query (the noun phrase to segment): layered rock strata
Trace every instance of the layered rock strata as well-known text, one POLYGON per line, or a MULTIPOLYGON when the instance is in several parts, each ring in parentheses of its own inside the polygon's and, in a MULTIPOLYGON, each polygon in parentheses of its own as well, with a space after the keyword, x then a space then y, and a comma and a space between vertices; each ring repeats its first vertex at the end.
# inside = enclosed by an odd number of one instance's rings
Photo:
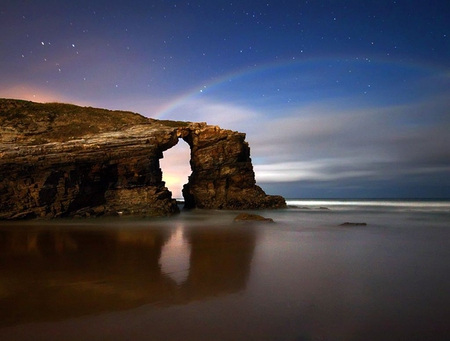
POLYGON ((135 113, 81 107, 54 103, 44 104, 23 101, 0 99, 0 219, 44 218, 114 214, 136 214, 148 216, 164 216, 178 212, 178 206, 163 181, 159 161, 164 151, 176 145, 181 137, 190 145, 192 173, 183 191, 187 208, 221 209, 278 208, 285 207, 285 200, 279 196, 268 196, 256 184, 250 156, 250 150, 244 134, 201 123, 166 121, 149 119, 135 113))

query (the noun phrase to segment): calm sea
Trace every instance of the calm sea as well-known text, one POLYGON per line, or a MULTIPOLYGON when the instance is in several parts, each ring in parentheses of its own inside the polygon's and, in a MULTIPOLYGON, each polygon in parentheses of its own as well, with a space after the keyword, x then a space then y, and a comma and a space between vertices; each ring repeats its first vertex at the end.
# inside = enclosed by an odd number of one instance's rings
POLYGON ((289 209, 252 212, 274 219, 275 223, 232 223, 238 211, 186 211, 177 216, 163 219, 119 218, 14 222, 0 222, 0 340, 344 340, 447 340, 450 336, 450 200, 304 200, 288 200, 289 209), (358 225, 340 226, 346 222, 358 225))

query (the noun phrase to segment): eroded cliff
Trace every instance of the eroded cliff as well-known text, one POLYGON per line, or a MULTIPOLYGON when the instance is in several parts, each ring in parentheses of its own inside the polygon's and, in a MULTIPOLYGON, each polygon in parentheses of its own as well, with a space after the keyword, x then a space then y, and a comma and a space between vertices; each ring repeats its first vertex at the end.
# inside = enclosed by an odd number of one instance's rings
POLYGON ((281 208, 285 206, 285 200, 279 196, 268 196, 256 184, 250 156, 250 150, 244 134, 201 123, 166 121, 149 119, 135 113, 82 107, 56 103, 45 104, 5 99, 0 100, 0 219, 43 218, 116 214, 136 214, 154 216, 169 215, 178 212, 178 206, 163 182, 159 161, 164 151, 175 146, 181 137, 190 145, 192 173, 183 191, 186 206, 211 209, 281 208))

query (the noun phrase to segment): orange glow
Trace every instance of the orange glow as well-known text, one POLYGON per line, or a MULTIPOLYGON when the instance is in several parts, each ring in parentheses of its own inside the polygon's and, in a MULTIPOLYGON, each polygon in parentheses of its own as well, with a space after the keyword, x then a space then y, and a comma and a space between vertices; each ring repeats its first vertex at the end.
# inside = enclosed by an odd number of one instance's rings
POLYGON ((190 148, 184 141, 180 141, 176 146, 164 152, 164 156, 160 161, 160 167, 163 173, 163 179, 166 183, 166 187, 172 192, 172 197, 177 198, 182 198, 182 186, 188 182, 188 177, 191 173, 189 161, 190 161, 190 148))
POLYGON ((26 84, 20 84, 5 88, 0 88, 0 97, 7 98, 26 100, 42 103, 54 102, 69 103, 75 103, 78 105, 90 105, 87 103, 80 103, 80 101, 76 99, 72 99, 66 96, 50 91, 26 84))

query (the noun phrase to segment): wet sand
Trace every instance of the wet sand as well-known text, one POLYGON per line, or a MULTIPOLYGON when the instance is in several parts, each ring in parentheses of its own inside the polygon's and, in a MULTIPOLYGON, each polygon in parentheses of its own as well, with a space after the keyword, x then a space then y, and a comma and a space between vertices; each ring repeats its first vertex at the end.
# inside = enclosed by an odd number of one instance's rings
POLYGON ((443 340, 450 335, 450 249, 448 245, 450 231, 445 214, 435 218, 429 215, 396 212, 384 214, 300 211, 302 210, 263 211, 262 215, 272 217, 277 223, 232 224, 236 212, 212 212, 192 211, 173 218, 148 220, 132 219, 1 223, 0 230, 0 340, 330 340, 443 340), (368 222, 367 226, 338 227, 347 220, 368 222))

